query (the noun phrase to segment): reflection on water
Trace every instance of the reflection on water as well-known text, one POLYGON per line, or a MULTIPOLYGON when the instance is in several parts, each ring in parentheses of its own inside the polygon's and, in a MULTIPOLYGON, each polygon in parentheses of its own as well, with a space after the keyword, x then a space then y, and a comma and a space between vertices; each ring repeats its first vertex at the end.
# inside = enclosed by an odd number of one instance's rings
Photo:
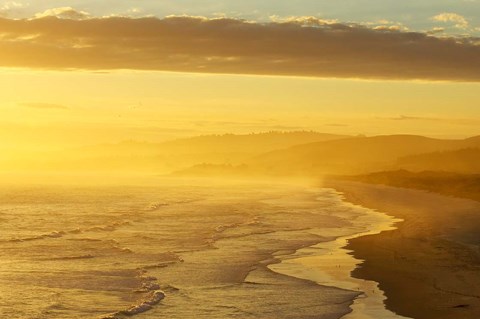
POLYGON ((343 203, 334 191, 325 189, 310 189, 298 186, 258 185, 198 186, 171 185, 144 187, 27 187, 4 188, 0 190, 0 315, 7 318, 121 318, 132 315, 138 318, 288 318, 338 318, 350 311, 349 306, 359 293, 347 287, 324 287, 312 282, 273 272, 267 266, 279 261, 276 256, 294 253, 297 249, 335 240, 338 229, 360 228, 352 221, 366 214, 365 210, 343 203))
POLYGON ((378 283, 373 281, 359 279, 351 277, 351 272, 361 264, 361 260, 357 260, 346 247, 349 240, 357 237, 376 234, 394 229, 394 224, 401 221, 379 212, 373 211, 369 209, 351 205, 359 210, 363 210, 367 213, 358 216, 352 221, 352 227, 332 229, 330 235, 336 237, 336 240, 322 242, 313 246, 301 249, 284 257, 282 263, 271 265, 270 268, 275 271, 284 274, 313 281, 324 286, 331 286, 363 293, 356 298, 352 307, 352 312, 342 318, 347 319, 398 319, 405 318, 386 309, 384 305, 385 297, 383 291, 378 288, 378 283))

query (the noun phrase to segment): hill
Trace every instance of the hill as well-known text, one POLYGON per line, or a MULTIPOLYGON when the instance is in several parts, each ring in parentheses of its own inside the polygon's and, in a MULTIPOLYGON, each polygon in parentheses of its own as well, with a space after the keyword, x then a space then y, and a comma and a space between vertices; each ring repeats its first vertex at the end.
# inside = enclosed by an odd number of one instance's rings
POLYGON ((399 158, 396 166, 400 169, 404 169, 417 172, 427 170, 442 171, 462 173, 470 174, 475 173, 480 173, 480 148, 467 148, 458 150, 450 151, 436 152, 417 155, 413 155, 399 158))
POLYGON ((346 136, 304 131, 295 132, 274 132, 240 135, 231 134, 202 136, 180 139, 155 144, 150 143, 129 142, 86 148, 81 152, 91 157, 101 157, 104 162, 120 162, 124 159, 128 160, 127 167, 137 162, 145 166, 149 161, 152 169, 158 168, 168 171, 205 163, 222 165, 226 164, 237 165, 242 163, 247 159, 272 150, 286 148, 299 144, 331 140, 344 138, 346 136))
POLYGON ((398 158, 432 152, 457 150, 468 147, 480 147, 480 138, 472 138, 461 140, 443 140, 411 135, 392 135, 388 136, 358 137, 321 142, 309 143, 267 153, 251 159, 246 163, 253 171, 276 175, 289 175, 294 174, 298 175, 327 174, 356 174, 395 168, 396 163, 398 158))
POLYGON ((420 172, 411 172, 404 170, 399 170, 395 171, 388 171, 372 173, 363 175, 352 176, 334 177, 338 179, 350 180, 373 184, 379 184, 407 188, 419 189, 451 196, 466 198, 480 201, 480 174, 461 174, 445 172, 426 171, 420 172))
POLYGON ((230 134, 201 136, 181 139, 159 143, 155 143, 132 141, 126 141, 115 144, 102 144, 72 149, 55 153, 36 154, 10 163, 6 163, 2 166, 24 169, 45 170, 87 170, 148 171, 160 173, 166 173, 204 163, 223 165, 238 165, 250 158, 269 151, 291 147, 293 145, 332 140, 344 138, 347 136, 305 131, 296 131, 294 132, 273 132, 239 135, 230 134))

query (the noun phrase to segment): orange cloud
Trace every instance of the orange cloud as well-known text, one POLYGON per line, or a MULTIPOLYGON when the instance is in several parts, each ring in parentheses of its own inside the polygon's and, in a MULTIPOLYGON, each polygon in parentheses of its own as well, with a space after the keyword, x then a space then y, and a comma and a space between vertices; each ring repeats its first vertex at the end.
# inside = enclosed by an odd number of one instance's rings
POLYGON ((43 12, 35 14, 35 18, 53 17, 57 17, 63 19, 68 19, 79 20, 86 19, 90 18, 90 15, 86 12, 82 11, 78 11, 71 7, 59 7, 57 8, 49 9, 43 12))
POLYGON ((453 22, 457 28, 459 28, 463 29, 467 28, 469 24, 466 18, 458 14, 454 13, 441 13, 431 18, 435 21, 444 22, 453 22))
POLYGON ((441 38, 422 33, 370 28, 366 26, 341 24, 334 21, 314 21, 309 17, 306 24, 300 19, 282 22, 258 23, 226 18, 209 19, 200 17, 190 17, 144 18, 136 19, 120 17, 85 19, 61 19, 51 16, 27 20, 0 19, 0 66, 58 69, 83 69, 94 70, 127 69, 222 73, 354 78, 449 80, 456 81, 480 81, 480 46, 473 39, 441 38))

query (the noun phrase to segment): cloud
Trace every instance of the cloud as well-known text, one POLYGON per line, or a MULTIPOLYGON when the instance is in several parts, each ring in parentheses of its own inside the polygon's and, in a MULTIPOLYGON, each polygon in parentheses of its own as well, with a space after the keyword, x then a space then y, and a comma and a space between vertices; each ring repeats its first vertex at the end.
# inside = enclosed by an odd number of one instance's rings
POLYGON ((373 22, 369 22, 363 23, 368 26, 374 30, 387 31, 403 31, 405 32, 410 30, 400 22, 395 22, 384 19, 381 19, 373 22))
POLYGON ((0 10, 10 10, 12 9, 25 7, 25 4, 19 3, 21 2, 13 1, 6 1, 0 6, 0 10))
POLYGON ((335 19, 322 19, 312 16, 293 16, 284 18, 276 15, 273 15, 269 17, 272 22, 281 23, 289 23, 296 24, 301 26, 320 27, 318 26, 337 24, 339 23, 339 21, 335 19))
POLYGON ((37 19, 48 17, 56 17, 62 19, 82 20, 90 18, 90 14, 86 12, 82 11, 78 11, 71 7, 60 7, 56 8, 52 8, 40 13, 37 13, 34 17, 37 19))
POLYGON ((381 79, 410 79, 472 81, 480 81, 480 46, 475 44, 476 39, 437 37, 423 33, 394 30, 377 30, 373 27, 320 20, 310 17, 303 19, 297 18, 292 21, 260 23, 222 17, 210 19, 202 17, 174 16, 161 19, 150 17, 136 19, 124 17, 78 19, 61 19, 55 16, 24 20, 0 19, 0 66, 57 69, 84 69, 97 71, 119 69, 154 70, 192 72, 298 76, 381 79))
POLYGON ((20 106, 25 107, 39 109, 61 109, 65 110, 69 108, 68 107, 63 105, 46 103, 19 103, 20 106))
POLYGON ((427 31, 428 34, 432 34, 432 35, 441 33, 445 32, 445 28, 439 27, 436 27, 432 28, 433 29, 427 31))
POLYGON ((383 25, 381 26, 377 26, 373 28, 374 30, 387 31, 400 31, 402 30, 402 26, 396 25, 383 25))
POLYGON ((14 1, 7 1, 0 5, 0 16, 9 16, 10 14, 11 13, 20 9, 27 7, 29 5, 14 1))
POLYGON ((454 13, 441 13, 431 18, 435 21, 444 22, 451 22, 455 23, 455 27, 459 28, 464 29, 468 28, 469 24, 466 18, 458 14, 454 13))

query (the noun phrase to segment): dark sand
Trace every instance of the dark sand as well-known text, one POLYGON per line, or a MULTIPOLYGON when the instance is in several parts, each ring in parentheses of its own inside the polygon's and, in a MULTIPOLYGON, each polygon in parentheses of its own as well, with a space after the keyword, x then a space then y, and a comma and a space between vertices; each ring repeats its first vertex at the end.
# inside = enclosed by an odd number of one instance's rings
POLYGON ((352 239, 347 247, 353 250, 356 258, 366 261, 351 274, 355 277, 376 281, 387 296, 386 307, 390 310, 404 316, 421 319, 445 319, 480 318, 480 203, 475 201, 444 196, 423 191, 343 181, 329 181, 324 184, 344 193, 347 201, 384 212, 405 220, 397 224, 398 229, 368 236, 352 239))

